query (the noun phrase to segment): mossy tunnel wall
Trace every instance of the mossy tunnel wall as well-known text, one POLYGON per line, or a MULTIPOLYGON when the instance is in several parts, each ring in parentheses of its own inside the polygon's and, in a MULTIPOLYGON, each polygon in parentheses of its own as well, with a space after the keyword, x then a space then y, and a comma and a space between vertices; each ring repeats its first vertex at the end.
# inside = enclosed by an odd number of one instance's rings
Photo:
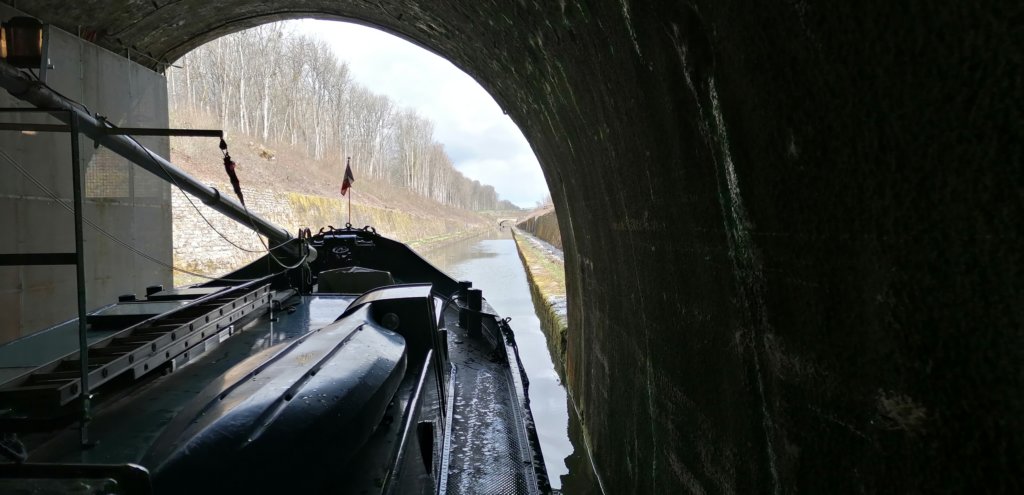
POLYGON ((882 1, 847 2, 623 1, 247 0, 203 1, 37 0, 14 6, 121 53, 158 66, 217 36, 273 20, 309 16, 358 20, 406 37, 442 55, 476 78, 520 126, 540 160, 560 216, 571 304, 567 360, 568 384, 609 493, 783 493, 1020 491, 1022 420, 1022 184, 1020 2, 882 1))

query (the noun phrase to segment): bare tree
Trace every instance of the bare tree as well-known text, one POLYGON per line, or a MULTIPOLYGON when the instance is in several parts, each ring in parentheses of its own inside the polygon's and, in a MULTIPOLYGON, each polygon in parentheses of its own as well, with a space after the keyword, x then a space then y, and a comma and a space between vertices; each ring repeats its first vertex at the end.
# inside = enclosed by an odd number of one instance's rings
POLYGON ((333 54, 324 42, 289 32, 279 23, 264 25, 217 39, 191 52, 178 61, 179 68, 168 69, 169 95, 176 112, 183 115, 213 114, 226 130, 250 136, 268 143, 283 143, 304 148, 315 159, 331 157, 340 164, 345 156, 351 156, 367 176, 383 180, 444 204, 462 208, 480 210, 515 206, 499 199, 493 187, 468 179, 458 171, 442 145, 434 140, 434 124, 410 109, 398 108, 393 101, 352 81, 348 65, 333 54))

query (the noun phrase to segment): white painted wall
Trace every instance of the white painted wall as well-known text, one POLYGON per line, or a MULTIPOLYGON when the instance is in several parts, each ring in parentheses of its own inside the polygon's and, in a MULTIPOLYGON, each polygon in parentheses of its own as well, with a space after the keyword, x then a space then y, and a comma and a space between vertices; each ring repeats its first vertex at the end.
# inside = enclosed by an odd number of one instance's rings
MULTIPOLYGON (((167 86, 163 76, 68 33, 51 27, 49 57, 55 69, 48 73, 47 82, 52 88, 121 126, 168 127, 167 86)), ((95 149, 92 141, 83 136, 81 142, 86 199, 85 216, 123 240, 167 264, 172 260, 172 231, 169 184, 105 149, 95 149)), ((74 266, 36 266, 32 267, 0 267, 0 344, 76 317, 76 290, 74 266)), ((74 252, 73 217, 0 156, 0 253, 74 252)), ((170 286, 172 271, 127 250, 85 226, 86 271, 88 304, 91 309, 116 301, 118 294, 143 293, 146 286, 157 284, 170 286)), ((45 185, 70 204, 72 196, 69 135, 39 133, 30 137, 15 131, 0 131, 0 148, 17 161, 45 185)), ((168 138, 139 138, 142 143, 164 157, 169 156, 168 138)), ((0 115, 0 121, 58 123, 46 116, 0 115)), ((0 89, 0 107, 23 107, 28 106, 0 89)), ((16 12, 0 4, 0 19, 9 19, 16 12)))

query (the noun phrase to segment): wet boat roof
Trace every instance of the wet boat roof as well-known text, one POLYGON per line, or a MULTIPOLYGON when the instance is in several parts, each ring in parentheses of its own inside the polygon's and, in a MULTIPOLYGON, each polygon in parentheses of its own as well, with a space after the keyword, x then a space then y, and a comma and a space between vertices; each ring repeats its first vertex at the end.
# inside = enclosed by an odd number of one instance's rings
MULTIPOLYGON (((221 378, 225 372, 242 361, 300 337, 334 322, 358 296, 316 294, 285 299, 273 319, 261 316, 230 337, 166 375, 153 377, 127 390, 106 392, 98 390, 101 405, 95 409, 89 435, 98 443, 90 449, 81 449, 78 429, 72 425, 56 434, 28 435, 21 437, 31 453, 29 462, 113 464, 139 463, 167 425, 202 391, 221 378)), ((487 337, 471 334, 458 324, 458 309, 450 305, 444 310, 452 370, 449 384, 453 399, 447 412, 451 433, 442 455, 446 475, 441 483, 444 492, 451 494, 488 493, 539 493, 538 480, 532 466, 543 463, 534 457, 528 434, 525 430, 527 407, 523 400, 525 388, 517 372, 521 365, 493 319, 485 323, 487 337), (511 362, 498 358, 504 346, 511 362)), ((8 346, 0 349, 9 360, 0 364, 10 369, 35 365, 74 349, 76 322, 72 321, 44 332, 35 338, 15 341, 36 357, 15 359, 20 353, 8 346)), ((98 340, 106 336, 104 331, 90 337, 98 340)), ((484 312, 494 312, 484 301, 484 312)))
POLYGON ((292 340, 333 322, 356 297, 345 295, 311 295, 289 298, 275 315, 277 321, 260 318, 235 335, 174 372, 160 377, 99 408, 90 424, 91 436, 99 442, 93 449, 83 450, 79 447, 77 429, 69 428, 55 438, 50 438, 32 448, 31 462, 66 462, 111 463, 138 462, 154 440, 170 420, 184 408, 190 400, 231 367, 246 359, 278 344, 292 340))

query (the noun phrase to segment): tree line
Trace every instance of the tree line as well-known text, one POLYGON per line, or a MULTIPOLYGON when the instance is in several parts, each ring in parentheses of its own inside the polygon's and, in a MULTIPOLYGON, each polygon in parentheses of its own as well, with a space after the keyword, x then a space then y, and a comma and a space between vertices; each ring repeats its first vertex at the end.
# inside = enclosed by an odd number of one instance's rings
POLYGON ((178 108, 185 107, 217 117, 222 128, 256 137, 267 143, 283 143, 304 149, 317 160, 328 159, 344 165, 346 157, 351 157, 358 178, 367 176, 399 186, 444 204, 471 210, 494 210, 517 209, 511 202, 499 199, 494 188, 463 176, 454 166, 442 144, 435 141, 433 123, 410 109, 401 108, 387 96, 378 94, 352 80, 347 63, 337 58, 323 41, 290 32, 280 23, 272 23, 222 37, 187 54, 167 71, 169 99, 178 108))

